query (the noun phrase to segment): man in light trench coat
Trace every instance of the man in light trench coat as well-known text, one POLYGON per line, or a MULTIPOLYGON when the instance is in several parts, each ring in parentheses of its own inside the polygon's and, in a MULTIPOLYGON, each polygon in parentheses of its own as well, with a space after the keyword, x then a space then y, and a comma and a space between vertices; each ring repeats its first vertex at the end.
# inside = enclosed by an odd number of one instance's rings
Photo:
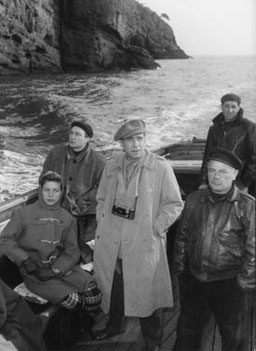
POLYGON ((158 350, 161 342, 163 323, 163 308, 173 307, 172 288, 166 253, 166 231, 175 221, 182 211, 183 205, 178 184, 171 166, 165 159, 145 149, 145 124, 143 120, 137 119, 128 121, 119 128, 114 137, 114 141, 120 141, 124 153, 115 156, 108 161, 102 176, 96 198, 98 204, 96 213, 98 225, 95 240, 94 265, 96 278, 103 293, 102 309, 105 313, 109 313, 109 319, 105 329, 97 332, 95 336, 96 340, 102 340, 124 332, 124 326, 125 316, 139 317, 143 337, 147 350, 158 350))

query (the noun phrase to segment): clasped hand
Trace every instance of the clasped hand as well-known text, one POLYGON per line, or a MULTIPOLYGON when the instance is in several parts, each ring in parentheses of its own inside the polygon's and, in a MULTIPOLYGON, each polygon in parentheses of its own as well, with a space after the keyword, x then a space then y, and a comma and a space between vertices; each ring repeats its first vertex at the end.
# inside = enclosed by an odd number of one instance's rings
POLYGON ((48 267, 41 267, 37 270, 36 275, 36 276, 39 280, 46 281, 54 277, 56 277, 56 275, 52 268, 48 267))
POLYGON ((61 276, 61 272, 57 269, 50 267, 52 266, 48 264, 46 265, 42 265, 42 263, 38 261, 33 260, 30 256, 24 261, 23 261, 20 267, 20 270, 22 274, 32 274, 36 276, 39 280, 46 281, 54 277, 61 276))
POLYGON ((22 274, 32 274, 36 272, 38 268, 38 263, 35 261, 30 257, 27 258, 27 259, 22 262, 20 266, 20 270, 22 274))

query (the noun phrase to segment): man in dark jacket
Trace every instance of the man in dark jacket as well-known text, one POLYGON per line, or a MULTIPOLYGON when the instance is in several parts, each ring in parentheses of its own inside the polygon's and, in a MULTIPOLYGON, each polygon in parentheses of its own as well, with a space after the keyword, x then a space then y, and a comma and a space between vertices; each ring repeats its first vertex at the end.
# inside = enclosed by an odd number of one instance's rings
POLYGON ((207 181, 207 161, 210 150, 214 147, 221 147, 232 151, 243 161, 244 165, 236 180, 237 186, 242 190, 249 187, 249 192, 255 197, 256 159, 256 125, 251 121, 243 117, 244 112, 240 105, 241 101, 240 97, 234 94, 226 94, 221 99, 221 108, 222 112, 213 119, 213 125, 209 128, 206 144, 204 157, 201 170, 201 184, 200 188, 206 187, 207 181))
POLYGON ((92 149, 89 143, 93 135, 93 129, 89 124, 75 120, 71 125, 69 136, 69 141, 68 145, 58 146, 52 149, 44 162, 42 174, 50 170, 56 172, 61 175, 64 181, 64 194, 62 206, 69 211, 72 215, 76 217, 78 221, 79 243, 83 263, 88 263, 92 258, 92 251, 86 243, 94 239, 96 228, 96 220, 95 216, 96 208, 96 202, 95 198, 105 163, 104 158, 97 152, 92 149))
POLYGON ((191 194, 187 198, 176 237, 174 255, 174 270, 179 274, 181 311, 177 328, 177 338, 174 351, 193 351, 199 349, 203 329, 213 313, 217 322, 222 339, 222 350, 229 351, 246 351, 246 327, 248 312, 248 302, 255 291, 255 199, 250 195, 240 190, 234 182, 239 171, 242 167, 242 162, 234 153, 222 148, 213 148, 208 155, 207 168, 209 186, 205 189, 199 190, 191 194))

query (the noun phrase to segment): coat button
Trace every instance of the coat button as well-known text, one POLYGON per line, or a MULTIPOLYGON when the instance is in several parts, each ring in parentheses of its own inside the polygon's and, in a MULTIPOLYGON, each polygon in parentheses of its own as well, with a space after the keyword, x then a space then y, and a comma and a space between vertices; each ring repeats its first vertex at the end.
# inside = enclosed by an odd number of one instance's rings
POLYGON ((69 177, 69 181, 72 181, 73 178, 71 177, 69 177))
POLYGON ((99 235, 95 236, 98 238, 96 239, 99 239, 99 235))
POLYGON ((73 160, 74 165, 76 163, 78 162, 75 160, 73 160))

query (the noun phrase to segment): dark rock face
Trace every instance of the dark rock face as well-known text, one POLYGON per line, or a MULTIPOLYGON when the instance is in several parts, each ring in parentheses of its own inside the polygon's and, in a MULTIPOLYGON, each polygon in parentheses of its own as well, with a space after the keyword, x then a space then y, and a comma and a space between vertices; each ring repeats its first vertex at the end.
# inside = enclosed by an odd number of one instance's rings
POLYGON ((52 72, 61 70, 59 43, 59 7, 54 0, 0 0, 0 74, 10 74, 22 72, 26 73, 41 72, 52 72))
POLYGON ((172 28, 155 13, 133 0, 63 0, 62 17, 62 51, 63 65, 65 69, 75 68, 87 70, 95 69, 132 68, 156 68, 157 66, 153 58, 158 59, 183 58, 188 58, 184 51, 180 49, 176 42, 172 28), (148 55, 147 60, 143 52, 140 56, 139 49, 140 47, 148 51, 148 55), (130 47, 138 47, 136 54, 130 47))
POLYGON ((74 69, 91 71, 93 70, 122 68, 120 69, 141 68, 153 69, 159 65, 153 59, 189 58, 178 46, 171 27, 167 24, 155 13, 139 4, 134 0, 0 0, 0 74, 55 72, 74 69))

